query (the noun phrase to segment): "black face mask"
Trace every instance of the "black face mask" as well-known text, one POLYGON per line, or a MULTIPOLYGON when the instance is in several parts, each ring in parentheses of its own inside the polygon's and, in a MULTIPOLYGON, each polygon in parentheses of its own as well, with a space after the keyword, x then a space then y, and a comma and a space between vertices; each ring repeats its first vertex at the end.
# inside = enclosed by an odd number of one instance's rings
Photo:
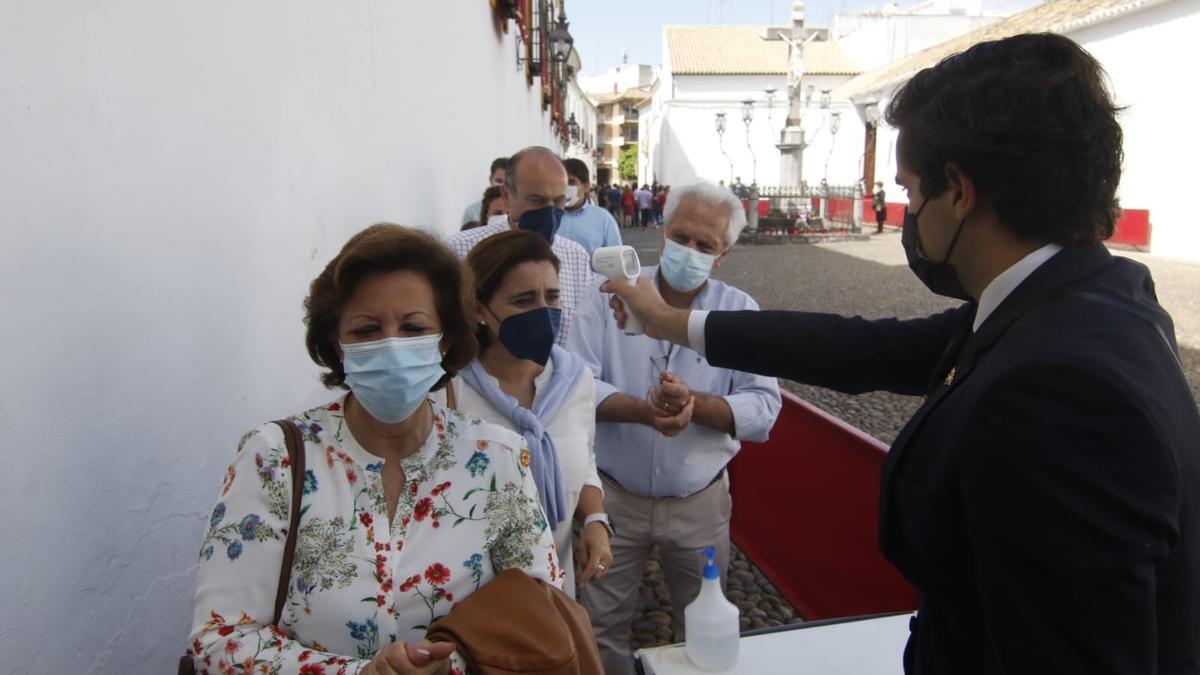
POLYGON ((501 323, 497 336, 500 342, 515 357, 532 361, 542 366, 547 365, 561 326, 562 309, 552 307, 543 307, 510 316, 502 320, 487 306, 488 311, 501 323))
POLYGON ((917 221, 921 213, 932 197, 926 199, 915 215, 906 211, 902 232, 902 243, 910 268, 929 290, 938 295, 964 300, 971 299, 962 287, 953 266, 948 261, 961 232, 966 219, 961 222, 942 262, 936 262, 928 259, 922 254, 917 221))
POLYGON ((531 231, 542 236, 547 241, 552 244, 557 231, 560 226, 564 211, 552 205, 523 213, 518 222, 518 229, 531 231))

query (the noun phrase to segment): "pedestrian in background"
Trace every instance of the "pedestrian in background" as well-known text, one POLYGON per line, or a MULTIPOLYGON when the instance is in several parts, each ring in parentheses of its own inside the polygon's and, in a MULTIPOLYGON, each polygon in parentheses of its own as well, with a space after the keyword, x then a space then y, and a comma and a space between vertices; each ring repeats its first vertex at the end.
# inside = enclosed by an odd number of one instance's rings
POLYGON ((876 233, 882 233, 884 223, 886 216, 886 195, 884 189, 884 185, 882 181, 876 181, 875 186, 875 190, 872 196, 872 206, 874 211, 877 224, 877 229, 876 233))
POLYGON ((623 214, 622 226, 626 227, 632 227, 636 224, 635 217, 635 200, 634 193, 632 186, 628 186, 622 191, 620 201, 623 214))
POLYGON ((578 159, 570 158, 563 161, 568 175, 567 201, 563 218, 558 234, 573 240, 581 245, 590 256, 597 248, 620 245, 621 239, 617 224, 609 212, 589 203, 588 196, 590 192, 590 173, 586 164, 578 159))
MULTIPOLYGON (((504 184, 505 178, 505 172, 508 161, 508 157, 498 157, 491 162, 489 169, 489 178, 488 185, 498 187, 504 184)), ((478 200, 468 205, 463 212, 460 227, 478 219, 479 218, 482 205, 482 200, 478 200)), ((487 221, 477 221, 481 224, 485 224, 487 221)))
POLYGON ((647 184, 643 184, 640 190, 635 191, 635 196, 637 205, 638 223, 642 228, 646 228, 649 224, 651 217, 651 210, 653 199, 653 194, 647 184))

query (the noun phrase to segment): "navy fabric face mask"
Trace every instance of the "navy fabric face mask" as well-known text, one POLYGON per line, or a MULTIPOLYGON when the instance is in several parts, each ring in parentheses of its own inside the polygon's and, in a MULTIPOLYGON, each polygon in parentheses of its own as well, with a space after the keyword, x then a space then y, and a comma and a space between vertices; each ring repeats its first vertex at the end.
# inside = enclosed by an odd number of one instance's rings
POLYGON ((541 236, 548 242, 552 244, 563 217, 564 211, 551 205, 523 213, 518 222, 518 229, 533 232, 541 236))
POLYGON ((499 341, 517 358, 530 360, 544 367, 548 361, 560 329, 562 312, 561 308, 541 307, 500 320, 499 341))
POLYGON ((935 262, 925 257, 921 250, 917 219, 932 197, 927 198, 915 214, 906 212, 902 232, 902 243, 910 269, 933 293, 947 297, 963 300, 971 299, 962 286, 953 267, 947 262, 965 223, 965 218, 960 224, 942 262, 935 262))

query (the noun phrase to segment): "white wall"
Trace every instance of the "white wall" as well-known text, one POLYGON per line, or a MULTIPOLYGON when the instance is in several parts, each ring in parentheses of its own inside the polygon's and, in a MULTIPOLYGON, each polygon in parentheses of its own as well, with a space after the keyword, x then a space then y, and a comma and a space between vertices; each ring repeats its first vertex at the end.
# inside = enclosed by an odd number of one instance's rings
MULTIPOLYGON (((786 83, 785 76, 674 76, 673 88, 663 82, 648 105, 642 108, 639 149, 646 152, 640 163, 640 180, 679 185, 700 178, 728 183, 739 176, 748 186, 756 176, 759 185, 772 186, 780 184, 779 136, 787 117, 786 83), (741 102, 747 98, 756 101, 748 138, 741 102), (726 131, 722 140, 715 132, 715 117, 718 112, 726 113, 726 131), (769 114, 765 93, 766 87, 777 89, 769 114), (728 159, 721 153, 722 142, 728 159)), ((850 79, 846 76, 805 76, 803 87, 813 83, 816 92, 811 105, 804 108, 801 121, 810 145, 804 154, 803 178, 814 186, 827 176, 830 184, 851 184, 860 177, 864 131, 848 102, 833 102, 829 109, 819 108, 820 90, 831 90, 850 79), (842 112, 841 126, 836 138, 830 134, 829 113, 842 112)))
POLYGON ((1096 56, 1107 71, 1117 103, 1128 107, 1120 116, 1125 138, 1125 169, 1119 194, 1124 208, 1150 209, 1152 254, 1200 261, 1200 230, 1197 226, 1197 175, 1190 170, 1200 153, 1200 144, 1191 115, 1200 105, 1200 95, 1187 73, 1200 59, 1200 46, 1195 39, 1200 32, 1200 0, 1177 0, 1118 20, 1067 34, 1096 56))
POLYGON ((963 16, 898 14, 889 16, 865 14, 839 15, 834 16, 834 34, 838 36, 842 49, 853 56, 856 64, 865 71, 874 69, 907 55, 954 38, 992 23, 999 18, 973 15, 963 16))
POLYGON ((642 64, 624 64, 609 68, 603 72, 597 73, 582 74, 578 76, 579 83, 585 92, 596 95, 621 93, 629 89, 648 85, 653 79, 653 70, 651 66, 642 64))
POLYGON ((770 88, 777 89, 776 102, 786 98, 786 75, 685 75, 675 74, 673 79, 674 89, 665 93, 671 98, 678 101, 699 101, 726 100, 737 103, 748 98, 758 101, 765 99, 765 89, 770 88))
POLYGON ((0 652, 6 673, 171 673, 187 633, 196 554, 206 520, 240 435, 254 426, 329 399, 304 351, 300 306, 310 280, 353 232, 380 219, 449 230, 484 185, 489 160, 533 142, 552 142, 537 96, 515 70, 513 32, 498 38, 486 2, 387 3, 376 0, 332 4, 310 0, 184 3, 17 0, 0 8, 0 308, 6 389, 0 396, 0 421, 8 431, 0 452, 6 475, 0 503, 5 522, 0 592, 0 652))
POLYGON ((674 75, 669 86, 660 85, 651 113, 648 160, 652 177, 665 184, 678 185, 701 178, 731 182, 731 172, 749 186, 756 174, 759 185, 777 184, 779 172, 778 134, 786 120, 786 77, 782 75, 674 75), (722 142, 729 159, 722 155, 715 128, 716 112, 726 113, 726 131, 722 142), (742 117, 743 100, 755 100, 754 115, 748 132, 742 117), (768 87, 777 89, 769 116, 765 92, 768 87), (757 172, 752 158, 757 157, 757 172))
MULTIPOLYGON (((1200 152, 1200 142, 1187 115, 1200 106, 1200 95, 1185 77, 1174 77, 1175 68, 1200 62, 1200 47, 1194 39, 1200 31, 1200 0, 1180 0, 1068 34, 1096 57, 1108 73, 1116 104, 1127 107, 1119 116, 1124 132, 1125 163, 1119 195, 1123 208, 1149 210, 1151 222, 1151 254, 1200 261, 1200 230, 1196 226, 1196 176, 1188 170, 1200 152)), ((889 201, 902 201, 899 187, 890 182, 895 170, 895 130, 882 123, 877 138, 876 178, 885 182, 889 201)), ((886 109, 891 93, 879 102, 880 110, 886 109)))
POLYGON ((574 79, 569 82, 564 100, 564 115, 568 120, 573 114, 579 127, 579 137, 571 142, 562 155, 582 160, 588 167, 590 176, 595 180, 596 170, 593 151, 599 139, 598 114, 596 107, 574 79))

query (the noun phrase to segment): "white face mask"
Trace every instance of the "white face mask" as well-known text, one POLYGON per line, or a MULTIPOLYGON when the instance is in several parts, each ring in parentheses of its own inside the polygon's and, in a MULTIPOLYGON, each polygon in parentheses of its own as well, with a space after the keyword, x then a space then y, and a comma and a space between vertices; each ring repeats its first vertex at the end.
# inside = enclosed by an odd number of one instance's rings
POLYGON ((568 185, 566 191, 566 203, 571 206, 575 205, 580 195, 578 187, 573 185, 568 185))
POLYGON ((485 225, 489 226, 495 225, 499 224, 508 225, 509 221, 507 214, 497 214, 490 217, 485 225))

